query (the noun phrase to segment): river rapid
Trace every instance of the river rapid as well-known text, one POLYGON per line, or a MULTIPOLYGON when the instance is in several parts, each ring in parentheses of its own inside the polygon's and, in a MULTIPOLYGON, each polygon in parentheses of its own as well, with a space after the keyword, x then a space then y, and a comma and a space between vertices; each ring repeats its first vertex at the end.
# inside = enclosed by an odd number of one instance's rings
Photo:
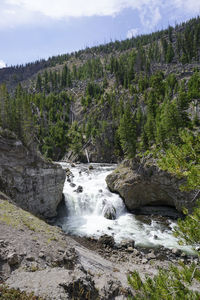
POLYGON ((162 246, 166 248, 178 248, 188 252, 190 248, 180 246, 177 239, 173 236, 173 229, 176 224, 172 219, 163 218, 161 222, 158 218, 149 217, 141 218, 128 212, 122 200, 119 195, 110 192, 105 181, 106 176, 116 168, 116 165, 100 164, 78 164, 74 167, 67 163, 60 163, 64 169, 70 170, 70 176, 67 176, 63 191, 65 199, 65 204, 60 211, 56 222, 66 233, 83 237, 92 237, 97 238, 105 234, 113 236, 117 244, 124 240, 134 240, 136 246, 152 248, 162 246))

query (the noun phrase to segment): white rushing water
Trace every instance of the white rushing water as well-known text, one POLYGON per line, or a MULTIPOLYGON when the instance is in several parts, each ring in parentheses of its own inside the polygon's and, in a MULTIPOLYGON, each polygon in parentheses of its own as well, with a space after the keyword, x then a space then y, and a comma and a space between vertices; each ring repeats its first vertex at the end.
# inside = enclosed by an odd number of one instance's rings
POLYGON ((132 214, 128 213, 120 196, 109 191, 105 181, 106 176, 114 170, 117 165, 93 164, 93 169, 89 171, 89 164, 80 164, 73 168, 68 163, 60 163, 64 169, 69 168, 74 177, 70 177, 70 182, 66 180, 64 187, 64 191, 66 206, 66 213, 64 210, 56 223, 61 226, 64 231, 71 234, 81 236, 89 236, 98 237, 104 234, 112 235, 117 243, 125 239, 134 240, 136 245, 140 246, 149 247, 163 246, 167 248, 185 248, 180 246, 179 245, 177 239, 172 235, 172 230, 175 223, 170 221, 168 226, 166 226, 162 223, 154 220, 151 220, 147 223, 140 222, 137 217, 132 214), (116 219, 113 220, 105 218, 105 214, 109 211, 116 215, 116 219), (79 193, 75 191, 80 185, 84 190, 79 193))

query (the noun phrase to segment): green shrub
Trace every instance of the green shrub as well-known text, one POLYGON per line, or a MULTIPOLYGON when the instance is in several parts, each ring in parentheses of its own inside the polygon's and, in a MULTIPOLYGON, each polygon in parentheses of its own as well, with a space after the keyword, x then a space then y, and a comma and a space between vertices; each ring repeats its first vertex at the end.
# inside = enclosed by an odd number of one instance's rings
POLYGON ((33 293, 27 294, 26 292, 18 290, 19 289, 8 288, 6 285, 2 284, 4 285, 0 285, 0 299, 3 300, 44 300, 41 297, 35 296, 34 297, 33 293))

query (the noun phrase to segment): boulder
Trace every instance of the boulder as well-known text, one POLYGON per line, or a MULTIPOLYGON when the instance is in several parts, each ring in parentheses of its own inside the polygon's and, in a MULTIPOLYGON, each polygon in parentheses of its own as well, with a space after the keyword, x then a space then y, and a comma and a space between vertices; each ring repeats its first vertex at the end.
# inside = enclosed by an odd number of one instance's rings
POLYGON ((24 146, 21 141, 17 138, 15 134, 7 130, 2 130, 0 127, 0 190, 6 193, 18 205, 34 214, 41 215, 45 217, 52 217, 56 215, 57 206, 62 199, 62 193, 66 175, 65 172, 60 165, 46 161, 39 153, 24 146))
POLYGON ((18 254, 14 252, 13 253, 9 253, 7 257, 8 264, 11 266, 13 266, 19 263, 20 262, 20 258, 18 254))
POLYGON ((152 251, 146 255, 146 258, 149 259, 147 260, 156 259, 156 255, 155 255, 154 251, 152 251))
POLYGON ((83 191, 83 187, 82 186, 78 186, 76 190, 74 191, 78 193, 82 193, 83 191))
POLYGON ((111 220, 115 220, 116 218, 116 211, 115 207, 111 204, 107 204, 104 208, 103 210, 103 214, 105 218, 111 220))
POLYGON ((113 281, 113 280, 109 278, 106 284, 103 289, 103 299, 124 299, 126 298, 122 296, 122 297, 119 296, 121 292, 121 291, 123 288, 122 289, 122 285, 120 281, 113 281))
POLYGON ((195 191, 187 192, 180 190, 180 186, 184 183, 184 179, 180 179, 175 176, 174 175, 160 169, 157 164, 156 161, 151 158, 139 159, 137 157, 131 160, 126 160, 113 172, 106 177, 106 181, 109 188, 112 192, 116 192, 120 194, 129 210, 132 211, 137 208, 149 205, 170 206, 174 207, 181 212, 183 207, 187 207, 190 211, 195 204, 193 200, 194 199, 195 191))
POLYGON ((174 248, 171 250, 172 254, 174 254, 176 256, 181 256, 181 252, 182 253, 180 249, 174 248))
POLYGON ((79 270, 80 274, 81 275, 77 274, 73 281, 66 280, 65 282, 60 283, 60 286, 63 287, 68 296, 68 298, 65 295, 65 299, 76 299, 82 300, 89 299, 94 300, 99 298, 99 294, 97 289, 95 287, 95 283, 91 276, 89 274, 87 275, 80 271, 79 270))
POLYGON ((134 248, 135 244, 135 241, 133 240, 125 239, 123 240, 122 240, 118 246, 118 248, 127 249, 130 247, 130 248, 134 248))
POLYGON ((114 245, 115 244, 114 239, 113 237, 106 234, 104 235, 103 235, 99 238, 98 243, 98 244, 102 244, 102 245, 111 247, 111 249, 114 245))

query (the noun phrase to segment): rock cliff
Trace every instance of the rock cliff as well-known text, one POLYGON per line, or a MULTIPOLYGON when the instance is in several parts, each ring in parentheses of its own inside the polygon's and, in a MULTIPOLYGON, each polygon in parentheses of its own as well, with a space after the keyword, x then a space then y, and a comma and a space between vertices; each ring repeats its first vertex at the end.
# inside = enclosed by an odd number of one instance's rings
POLYGON ((21 207, 35 214, 42 215, 46 217, 51 217, 55 216, 57 207, 62 197, 62 193, 65 177, 65 173, 59 165, 47 162, 35 152, 28 150, 14 134, 7 130, 0 130, 0 190, 4 191, 8 195, 21 207))
POLYGON ((137 208, 148 205, 161 205, 172 206, 181 212, 184 206, 190 210, 194 205, 195 191, 185 192, 180 191, 180 185, 184 183, 183 179, 179 179, 173 175, 161 170, 153 159, 145 159, 141 160, 138 158, 131 160, 126 160, 112 173, 107 176, 106 181, 109 188, 112 192, 117 192, 123 198, 127 208, 131 211, 137 208))

